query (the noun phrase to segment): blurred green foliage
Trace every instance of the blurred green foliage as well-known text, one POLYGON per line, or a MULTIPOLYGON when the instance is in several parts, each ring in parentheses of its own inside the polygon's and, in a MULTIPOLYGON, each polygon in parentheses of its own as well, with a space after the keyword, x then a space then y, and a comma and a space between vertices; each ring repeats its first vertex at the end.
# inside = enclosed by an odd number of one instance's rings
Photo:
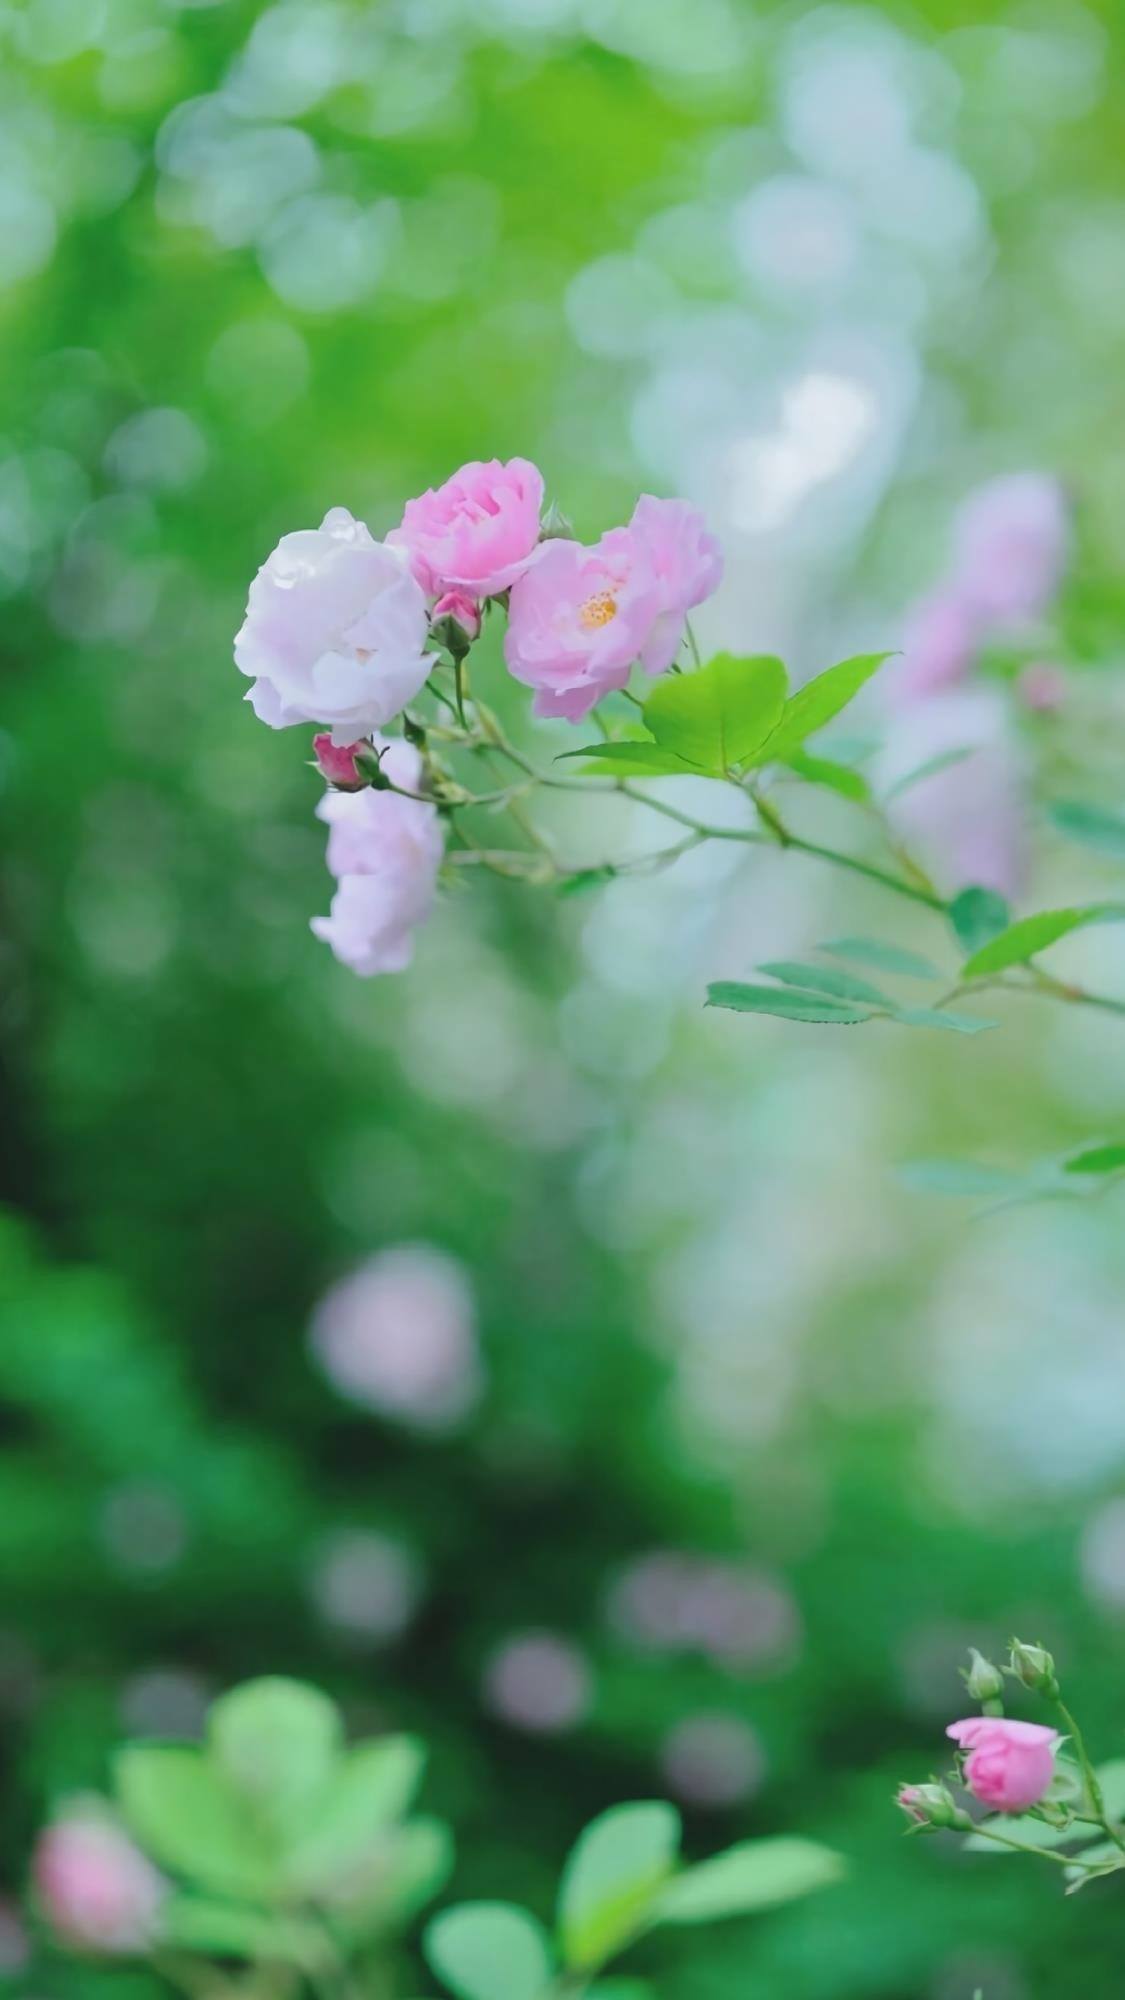
MULTIPOLYGON (((670 1787, 670 1734, 701 1715, 747 1727, 763 1768, 730 1794, 688 1776, 688 1852, 759 1833, 801 1832, 843 1852, 849 1877, 812 1904, 640 1948, 666 2000, 1056 2000, 1117 1989, 1119 1952, 1112 1884, 1067 1904, 1029 1869, 898 1838, 891 1789, 938 1766, 965 1645, 1042 1631, 1103 1757, 1121 1747, 1124 1581, 1121 1211, 1088 1203, 975 1225, 896 1184, 894 1166, 923 1154, 1013 1162, 1117 1136, 1125 1109, 1115 1025, 1012 1017, 1001 1034, 823 1051, 804 1028, 702 1016, 694 893, 655 907, 625 883, 563 905, 499 885, 449 899, 412 974, 371 986, 348 980, 304 927, 328 894, 304 753, 253 723, 229 657, 249 575, 282 532, 342 502, 384 531, 407 496, 471 455, 527 452, 584 534, 620 517, 654 472, 635 419, 646 348, 591 341, 575 279, 653 228, 702 367, 737 309, 722 201, 785 158, 781 74, 817 10, 681 0, 292 7, 306 39, 269 43, 280 7, 33 0, 0 13, 0 576, 4 590, 2 1235, 0 1239, 0 1710, 5 1768, 4 1890, 21 1894, 31 1839, 54 1799, 104 1780, 122 1734, 193 1732, 207 1695, 263 1671, 304 1674, 330 1689, 357 1730, 417 1730, 434 1746, 424 1804, 457 1831, 456 1897, 502 1896, 547 1916, 559 1857, 595 1810, 670 1787), (435 1244, 462 1262, 476 1297, 486 1388, 470 1420, 439 1436, 361 1410, 322 1378, 304 1336, 318 1297, 349 1267, 403 1239, 435 1244), (660 1549, 729 1564, 757 1590, 744 1644, 643 1643, 619 1614, 621 1569, 660 1549), (489 1677, 499 1646, 544 1627, 578 1649, 589 1691, 566 1726, 522 1728, 489 1677), (403 1616, 325 1615, 324 1564, 354 1534, 400 1550, 417 1587, 403 1616)), ((1119 666, 1123 216, 1119 113, 1125 34, 1113 8, 930 4, 832 10, 846 38, 891 31, 921 65, 923 107, 976 185, 991 233, 945 289, 926 269, 910 333, 929 384, 914 428, 842 556, 802 573, 800 639, 820 663, 845 653, 858 602, 894 613, 930 576, 950 497, 994 463, 1050 463, 1081 488, 1085 563, 1073 610, 1092 666, 1119 666)), ((844 932, 881 935, 879 904, 837 884, 795 935, 787 900, 815 892, 761 875, 712 918, 734 970, 844 932)), ((69 1966, 37 1938, 33 1968, 4 1975, 26 2000, 148 2000, 141 1974, 69 1966)), ((1113 894, 1115 855, 1076 856, 1060 834, 1039 906, 1113 894)), ((797 342, 811 306, 776 308, 770 339, 797 342)), ((875 325, 903 320, 890 286, 868 301, 875 325)), ((517 726, 523 702, 497 679, 490 692, 517 726)), ((773 363, 746 335, 745 375, 773 363)))

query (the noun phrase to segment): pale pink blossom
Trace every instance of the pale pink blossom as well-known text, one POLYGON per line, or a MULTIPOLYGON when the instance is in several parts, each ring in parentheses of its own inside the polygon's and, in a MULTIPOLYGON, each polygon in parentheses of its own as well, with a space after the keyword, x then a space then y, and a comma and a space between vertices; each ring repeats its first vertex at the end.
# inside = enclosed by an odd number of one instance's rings
POLYGON ((355 764, 356 754, 369 747, 365 738, 342 746, 334 745, 330 734, 325 732, 314 735, 313 748, 318 769, 326 781, 338 789, 358 791, 367 781, 355 764))
POLYGON ((954 529, 954 577, 960 590, 990 624, 1004 626, 1031 623, 1043 616, 1060 586, 1070 552, 1071 538, 1070 512, 1061 484, 1048 474, 1028 472, 994 478, 971 494, 959 510, 954 529))
POLYGON ((482 1382, 473 1298, 464 1269, 438 1248, 422 1243, 398 1245, 384 1250, 332 1287, 317 1306, 310 1328, 311 1347, 321 1367, 340 1393, 380 1414, 425 1431, 444 1432, 462 1421, 479 1397, 482 1382))
POLYGON ((1060 1736, 1047 1726, 999 1717, 977 1716, 952 1723, 945 1732, 966 1752, 963 1768, 965 1784, 984 1806, 1003 1813, 1022 1813, 1043 1799, 1052 1781, 1060 1736))
POLYGON ((973 884, 990 888, 1011 899, 1020 889, 1026 869, 1029 830, 1023 764, 1004 696, 997 688, 982 685, 949 690, 902 709, 891 718, 875 772, 876 788, 885 793, 937 758, 964 751, 966 756, 928 774, 887 800, 887 817, 897 837, 947 894, 973 884))
MULTIPOLYGON (((338 882, 328 916, 311 919, 313 933, 328 943, 339 960, 363 977, 406 969, 413 956, 415 930, 431 913, 443 850, 443 836, 436 808, 425 799, 401 796, 401 792, 369 788, 356 792, 327 792, 316 809, 330 828, 326 863, 338 882)), ((382 768, 394 785, 415 793, 422 780, 422 758, 413 746, 376 737, 373 746, 382 752, 382 768)))
POLYGON ((235 664, 254 681, 246 697, 259 717, 273 728, 314 722, 329 726, 334 744, 345 745, 389 721, 421 690, 434 658, 426 650, 428 623, 425 597, 401 553, 373 540, 367 528, 341 507, 327 513, 320 527, 286 534, 260 569, 250 589, 245 620, 235 640, 235 664))
POLYGON ((445 619, 456 625, 464 636, 464 643, 467 647, 479 636, 482 621, 480 605, 463 591, 452 590, 445 593, 435 604, 432 615, 434 625, 445 619))
POLYGON ((475 598, 494 596, 511 586, 536 557, 544 484, 540 470, 522 457, 507 461, 471 462, 463 466, 442 485, 406 503, 402 524, 387 537, 389 542, 406 550, 413 573, 427 594, 437 596, 455 587, 475 598))
POLYGON ((654 572, 658 590, 659 616, 643 648, 642 663, 650 674, 659 674, 669 668, 683 642, 687 613, 716 591, 723 574, 723 554, 717 538, 711 534, 701 512, 682 499, 664 499, 645 494, 639 498, 630 523, 632 533, 645 552, 654 572))
POLYGON ((1068 690, 1067 676, 1062 668, 1047 661, 1035 661, 1027 664, 1019 674, 1016 685, 1018 695, 1026 707, 1036 713, 1054 713, 1064 705, 1068 690))
POLYGON ((548 1630, 533 1630, 510 1636, 494 1653, 486 1669, 484 1691, 489 1707, 507 1723, 532 1733, 547 1735, 564 1732, 580 1723, 589 1708, 594 1690, 587 1658, 569 1639, 548 1630))
POLYGON ((43 1831, 32 1862, 36 1891, 55 1930, 68 1942, 92 1951, 110 1954, 134 1954, 144 1951, 154 1938, 167 1885, 145 1857, 110 1817, 99 1801, 77 1802, 68 1814, 43 1831))
POLYGON ((512 589, 504 651, 507 664, 515 678, 535 689, 534 713, 578 721, 607 693, 626 686, 632 666, 651 641, 661 657, 667 644, 662 630, 655 638, 661 616, 662 592, 650 556, 629 528, 608 531, 592 548, 564 538, 547 541, 535 566, 512 589))
POLYGON ((904 626, 901 657, 892 663, 887 679, 888 692, 896 702, 905 703, 945 690, 966 677, 982 641, 982 621, 972 605, 951 586, 942 586, 918 600, 908 610, 904 626))

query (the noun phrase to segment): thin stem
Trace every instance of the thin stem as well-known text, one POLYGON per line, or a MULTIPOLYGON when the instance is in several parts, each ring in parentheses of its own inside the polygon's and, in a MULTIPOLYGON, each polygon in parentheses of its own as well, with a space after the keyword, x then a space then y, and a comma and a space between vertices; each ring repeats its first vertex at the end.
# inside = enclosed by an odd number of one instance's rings
POLYGON ((694 664, 697 669, 701 666, 701 655, 690 619, 685 619, 685 629, 694 664))
POLYGON ((1054 1696, 1054 1705, 1072 1742, 1084 1780, 1089 1799, 1099 1824, 1114 1845, 1125 1855, 1125 1835, 1109 1818, 1101 1785, 1089 1755, 1079 1726, 1061 1697, 1054 1696))
POLYGON ((1073 1004, 1086 1006, 1125 1017, 1125 1001, 1108 996, 1097 994, 1071 983, 1062 981, 1048 974, 1036 965, 1030 964, 1028 968, 1032 983, 1020 990, 1035 992, 1073 1004))
POLYGON ((1019 1853, 1034 1855, 1065 1868, 1080 1869, 1088 1873, 1095 1873, 1104 1868, 1104 1864, 1092 1864, 1084 1862, 1080 1856, 1069 1856, 1056 1850, 1037 1846, 999 1833, 979 1823, 973 1828, 974 1834, 1019 1853))

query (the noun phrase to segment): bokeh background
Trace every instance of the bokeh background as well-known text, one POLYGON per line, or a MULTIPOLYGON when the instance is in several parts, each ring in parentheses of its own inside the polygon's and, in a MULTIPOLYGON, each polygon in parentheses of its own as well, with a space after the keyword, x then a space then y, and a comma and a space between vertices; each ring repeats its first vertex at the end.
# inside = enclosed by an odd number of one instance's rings
MULTIPOLYGON (((460 1834, 455 1891, 547 1901, 559 1860, 583 1819, 609 1801, 661 1792, 680 1799, 695 1852, 748 1832, 798 1828, 845 1851, 849 1880, 808 1905, 637 1955, 669 2000, 1052 2000, 1118 1990, 1122 1923, 1114 1884, 1067 1902, 1031 1870, 900 1839, 890 1789, 939 1765, 964 1648, 1021 1633, 1050 1643, 1104 1755, 1125 1745, 1125 1239, 1115 1198, 974 1213, 902 1182, 904 1163, 949 1153, 1006 1167, 1107 1133, 1125 1112, 1119 1024, 1021 1001, 984 1037, 867 1036, 703 1013, 704 982, 851 929, 942 950, 933 928, 808 861, 704 852, 670 873, 566 901, 486 882, 446 897, 407 976, 364 984, 337 967, 306 927, 329 893, 304 747, 255 723, 229 655, 250 575, 280 534, 344 503, 385 532, 404 501, 470 456, 528 454, 585 536, 626 517, 641 486, 702 502, 728 547, 728 581, 701 621, 707 642, 783 650, 799 674, 898 636, 906 608, 941 569, 953 507, 979 479, 1030 466, 1058 473, 1077 500, 1080 552, 1062 616, 1071 714, 1113 713, 1125 466, 1125 27, 1115 3, 772 6, 731 0, 163 0, 19 0, 0 8, 0 567, 3 1087, 0 1249, 0 1709, 4 1762, 0 1973, 21 2000, 150 2000, 148 1974, 67 1966, 36 1941, 29 1967, 15 1914, 34 1831, 58 1796, 104 1782, 108 1749, 125 1733, 192 1733, 211 1692, 273 1669, 321 1680, 361 1727, 416 1727, 434 1744, 428 1798, 460 1834)), ((1039 830, 1030 906, 1096 894, 1115 869, 1039 830)), ((1098 930, 1069 955, 1104 986, 1125 974, 1120 939, 1098 930)), ((493 670, 488 691, 520 729, 524 698, 493 670)), ((604 830, 568 810, 558 835, 596 846, 604 830)))

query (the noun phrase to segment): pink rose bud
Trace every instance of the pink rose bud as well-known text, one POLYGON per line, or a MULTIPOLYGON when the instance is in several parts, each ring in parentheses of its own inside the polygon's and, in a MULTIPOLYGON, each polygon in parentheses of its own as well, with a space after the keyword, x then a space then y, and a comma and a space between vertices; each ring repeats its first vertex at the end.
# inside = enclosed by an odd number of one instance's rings
POLYGON ((371 749, 365 738, 343 746, 334 745, 330 733, 318 733, 313 740, 313 749, 318 769, 327 782, 337 790, 353 791, 361 789, 367 781, 355 762, 358 753, 371 749))
POLYGON ((83 1949, 109 1954, 142 1953, 152 1941, 166 1888, 163 1879, 98 1803, 79 1804, 41 1835, 34 1855, 33 1874, 38 1896, 59 1937, 83 1949))
MULTIPOLYGON (((452 590, 439 597, 432 614, 432 625, 437 628, 443 621, 448 621, 449 631, 446 643, 452 640, 451 650, 466 650, 479 635, 481 628, 480 605, 464 591, 452 590), (460 635, 463 635, 463 644, 457 644, 460 635)), ((436 636, 443 639, 443 634, 439 631, 436 636)))
POLYGON ((956 1721, 945 1732, 966 1751, 963 1768, 964 1782, 976 1798, 990 1809, 1005 1813, 1023 1813, 1042 1799, 1051 1785, 1060 1738, 1057 1732, 1045 1726, 1005 1718, 982 1716, 956 1721))
POLYGON ((917 1826, 942 1827, 953 1827, 962 1817, 946 1787, 933 1781, 919 1785, 903 1784, 897 1792, 895 1802, 917 1826))
POLYGON ((1025 706, 1036 713, 1054 713, 1063 706, 1067 692, 1067 677, 1062 669, 1045 661, 1029 663, 1021 672, 1017 681, 1017 692, 1025 706))

